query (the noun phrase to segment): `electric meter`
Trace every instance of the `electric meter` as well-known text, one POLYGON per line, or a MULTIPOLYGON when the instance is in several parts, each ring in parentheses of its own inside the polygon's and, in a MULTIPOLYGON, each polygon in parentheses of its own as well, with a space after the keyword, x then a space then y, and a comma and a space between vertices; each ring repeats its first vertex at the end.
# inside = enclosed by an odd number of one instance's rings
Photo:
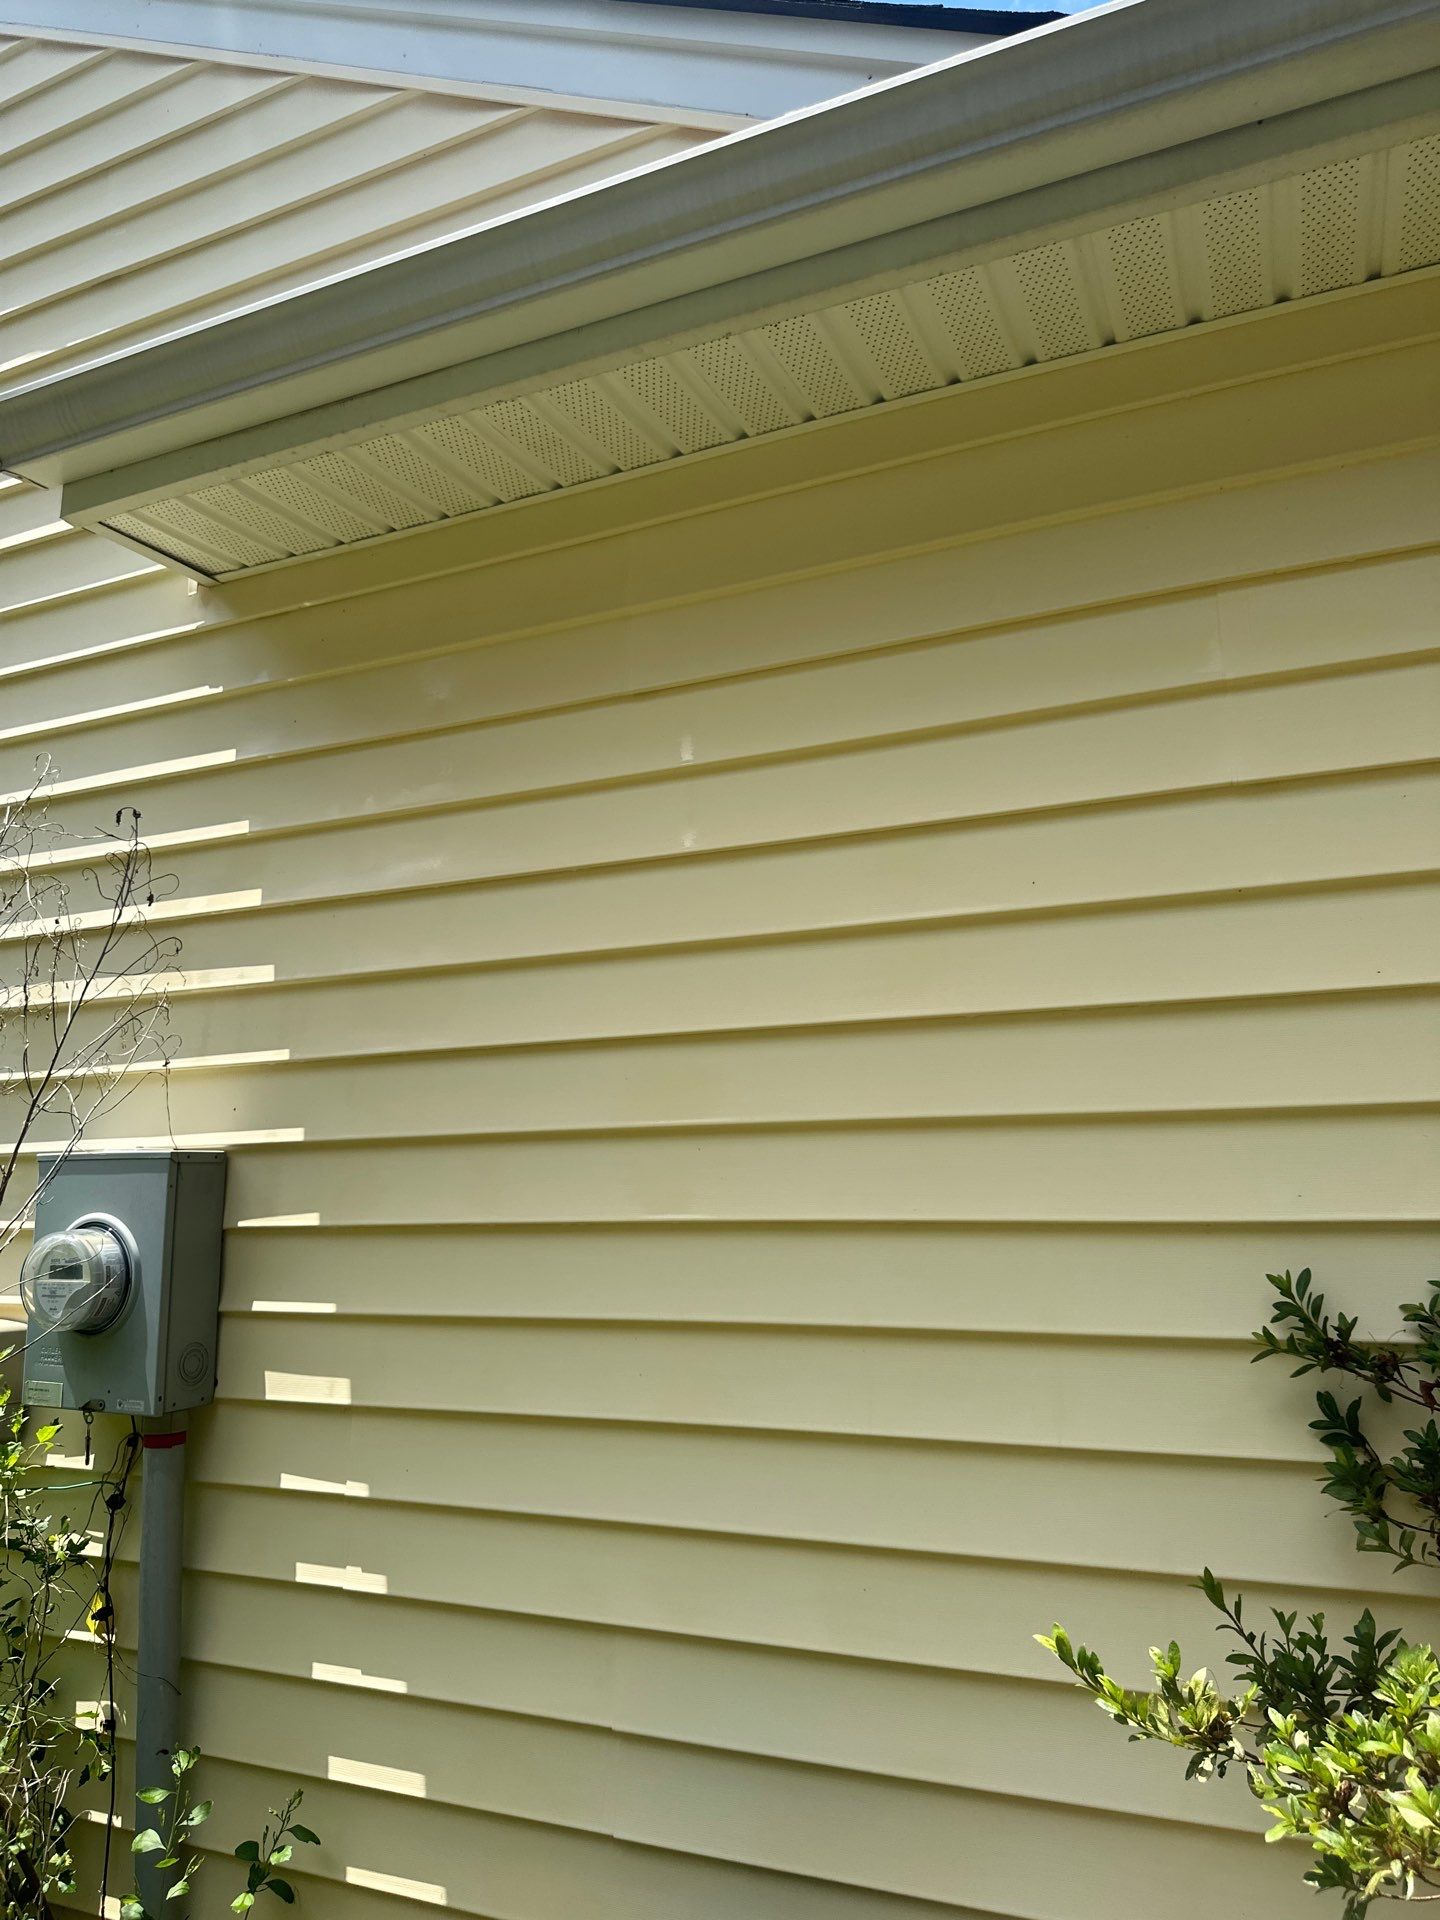
POLYGON ((20 1294, 28 1317, 35 1330, 99 1333, 113 1325, 123 1311, 139 1264, 133 1238, 119 1221, 96 1219, 78 1221, 65 1231, 48 1234, 37 1242, 21 1267, 20 1294))
POLYGON ((28 1321, 22 1395, 26 1405, 155 1417, 201 1406, 214 1398, 226 1156, 220 1153, 148 1151, 41 1156, 34 1245, 21 1270, 21 1293, 28 1321))

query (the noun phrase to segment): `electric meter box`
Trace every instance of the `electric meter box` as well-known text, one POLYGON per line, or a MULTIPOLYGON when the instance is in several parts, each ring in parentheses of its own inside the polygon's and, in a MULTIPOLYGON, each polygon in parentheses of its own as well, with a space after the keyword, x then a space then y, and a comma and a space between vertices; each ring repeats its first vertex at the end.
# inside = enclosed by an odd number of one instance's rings
POLYGON ((42 1155, 34 1242, 22 1268, 21 1289, 28 1322, 22 1398, 29 1405, 158 1417, 210 1403, 215 1387, 225 1168, 224 1153, 174 1152, 76 1153, 61 1161, 42 1155))

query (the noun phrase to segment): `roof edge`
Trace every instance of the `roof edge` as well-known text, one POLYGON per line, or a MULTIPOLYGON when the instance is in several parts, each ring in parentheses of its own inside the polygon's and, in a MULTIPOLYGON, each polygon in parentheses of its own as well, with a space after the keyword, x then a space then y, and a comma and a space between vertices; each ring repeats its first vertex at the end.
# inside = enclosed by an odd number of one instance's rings
POLYGON ((1280 151, 1327 113, 1365 122, 1387 89, 1404 91, 1440 63, 1439 0, 1226 0, 1114 0, 1112 5, 894 80, 256 308, 19 390, 0 402, 0 463, 46 484, 81 482, 76 502, 93 505, 97 477, 165 460, 193 475, 224 436, 258 429, 281 445, 295 414, 383 407, 383 389, 505 356, 550 340, 573 359, 578 341, 623 319, 633 328, 685 301, 691 313, 731 321, 735 286, 782 271, 824 275, 838 253, 901 256, 927 229, 944 228, 948 247, 1036 226, 1036 197, 1081 186, 1103 193, 1110 173, 1169 190, 1191 170, 1229 154, 1280 151))
POLYGON ((767 14, 824 21, 866 23, 887 27, 1006 37, 1070 17, 1060 9, 1026 10, 978 6, 955 6, 932 0, 907 5, 906 0, 628 0, 628 4, 663 5, 709 11, 767 14))
POLYGON ((979 14, 980 26, 937 20, 918 28, 904 16, 918 9, 875 5, 873 0, 818 0, 815 8, 788 0, 738 0, 734 6, 698 6, 691 0, 230 0, 222 7, 209 0, 0 0, 0 29, 207 59, 334 73, 380 85, 408 84, 523 93, 538 102, 575 103, 598 111, 648 108, 670 117, 728 116, 728 125, 767 120, 989 39, 1012 36, 1034 22, 1003 13, 979 14))

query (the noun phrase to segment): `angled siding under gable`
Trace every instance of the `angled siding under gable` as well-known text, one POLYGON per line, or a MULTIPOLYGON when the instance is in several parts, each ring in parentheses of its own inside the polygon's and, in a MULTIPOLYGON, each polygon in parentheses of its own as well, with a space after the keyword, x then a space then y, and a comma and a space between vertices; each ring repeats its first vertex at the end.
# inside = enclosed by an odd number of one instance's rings
MULTIPOLYGON (((1058 1614, 1123 1661, 1177 1626, 1211 1651, 1189 1580, 1205 1558, 1275 1603, 1302 1592, 1347 1615, 1375 1575, 1319 1513, 1298 1388, 1245 1367, 1265 1269, 1308 1260, 1381 1316, 1433 1262, 1436 915, 1434 454, 1414 446, 1422 350, 1404 341, 1261 376, 1093 415, 1094 366, 1035 373, 1070 424, 968 443, 969 395, 912 405, 913 457, 873 461, 875 421, 836 424, 811 439, 548 504, 505 539, 470 526, 200 594, 89 536, 48 530, 43 496, 0 491, 0 783, 54 747, 77 824, 134 801, 180 877, 183 1067, 115 1117, 127 1138, 221 1141, 233 1150, 221 1404, 197 1421, 187 1624, 192 1714, 228 1824, 294 1777, 327 1844, 303 1882, 311 1920, 374 1920, 431 1907, 510 1920, 1143 1920, 1229 1913, 1310 1916, 1298 1854, 1259 1847, 1243 1790, 1197 1790, 1117 1738, 1029 1641, 1058 1614)), ((1436 1609, 1393 1585, 1374 1604, 1434 1630, 1436 1609)), ((1403 296, 1378 291, 1331 303, 1333 323, 1403 296)), ((1300 309, 1234 327, 1235 355, 1251 330, 1308 325, 1300 309)))
POLYGON ((258 68, 21 38, 0 39, 0 388, 33 380, 341 272, 713 139, 714 131, 583 112, 258 68))

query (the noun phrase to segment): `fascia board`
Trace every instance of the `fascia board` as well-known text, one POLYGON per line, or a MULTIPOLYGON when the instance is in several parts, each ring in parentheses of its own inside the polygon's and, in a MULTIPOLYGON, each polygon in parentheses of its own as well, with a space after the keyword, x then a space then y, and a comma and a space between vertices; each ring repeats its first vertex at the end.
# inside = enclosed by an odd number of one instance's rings
POLYGON ((903 72, 1021 27, 997 12, 991 35, 856 22, 719 12, 617 0, 239 0, 221 7, 208 0, 5 0, 5 22, 20 31, 54 30, 164 50, 276 61, 314 67, 333 63, 339 48, 348 67, 385 83, 417 78, 522 89, 534 93, 716 112, 764 120, 832 96, 881 73, 903 72))
POLYGON ((1433 89, 1423 78, 1383 88, 1385 113, 1377 122, 1374 94, 1190 145, 1165 157, 1168 165, 1136 162, 1102 170, 991 206, 780 265, 727 283, 617 312, 564 330, 565 301, 556 296, 555 317, 562 331, 521 335, 513 345, 384 387, 219 435, 170 453, 113 467, 64 486, 65 516, 87 524, 199 481, 228 478, 306 447, 314 449, 530 391, 548 379, 602 372, 640 353, 669 353, 728 328, 757 326, 800 308, 861 296, 903 280, 1088 232, 1096 225, 1174 208, 1194 199, 1281 179, 1301 169, 1435 133, 1440 127, 1433 89))
MULTIPOLYGON (((721 133, 734 131, 753 123, 755 115, 614 99, 594 93, 569 95, 556 90, 409 73, 399 78, 406 91, 483 100, 487 103, 541 108, 559 113, 583 113, 647 125, 674 125, 721 133)), ((0 17, 0 34, 96 50, 149 53, 184 61, 340 81, 355 85, 394 86, 397 76, 332 59, 299 60, 259 53, 235 53, 191 43, 167 42, 97 30, 79 32, 46 25, 43 29, 0 17)))
POLYGON ((266 433, 278 447, 301 443, 290 415, 322 408, 376 411, 377 389, 456 374, 457 366, 562 340, 573 358, 577 334, 620 321, 662 332, 648 311, 688 301, 687 325, 732 318, 735 285, 765 276, 832 274, 837 253, 899 256, 937 222, 949 222, 948 248, 965 244, 964 223, 997 239, 1036 224, 1035 195, 1082 196, 1119 168, 1130 198, 1152 177, 1164 187, 1198 165, 1217 172, 1217 149, 1312 144, 1317 116, 1364 122, 1416 108, 1440 59, 1440 0, 1215 0, 1118 0, 1098 12, 912 74, 365 270, 14 393, 0 404, 0 462, 46 483, 83 481, 102 472, 173 457, 190 473, 209 469, 225 435, 266 433))

